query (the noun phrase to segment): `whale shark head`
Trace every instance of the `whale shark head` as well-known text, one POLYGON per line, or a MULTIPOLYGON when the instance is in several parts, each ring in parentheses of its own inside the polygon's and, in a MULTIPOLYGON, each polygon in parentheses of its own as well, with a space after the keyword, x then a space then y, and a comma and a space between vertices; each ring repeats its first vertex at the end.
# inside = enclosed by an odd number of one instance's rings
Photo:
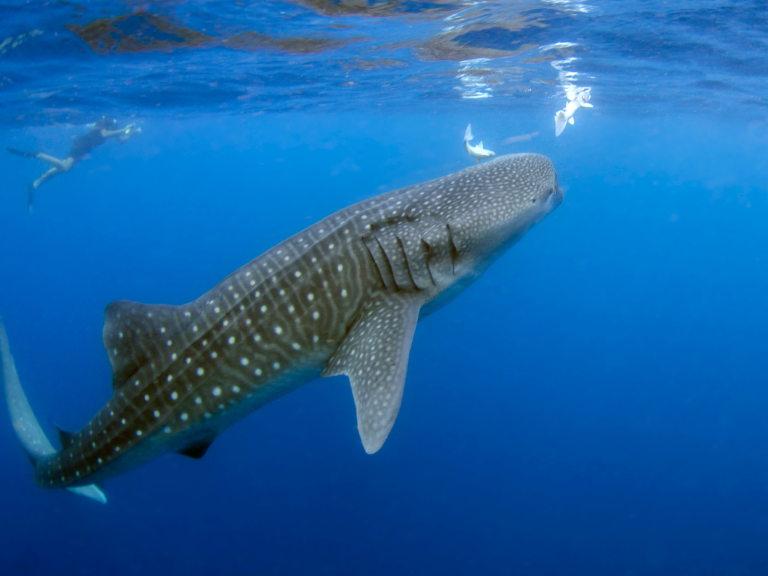
POLYGON ((461 193, 454 195, 448 218, 460 258, 468 269, 464 272, 476 275, 484 270, 502 253, 518 240, 534 225, 561 204, 563 197, 563 190, 559 184, 553 164, 547 157, 536 154, 513 154, 499 157, 482 165, 459 172, 450 186, 461 193))

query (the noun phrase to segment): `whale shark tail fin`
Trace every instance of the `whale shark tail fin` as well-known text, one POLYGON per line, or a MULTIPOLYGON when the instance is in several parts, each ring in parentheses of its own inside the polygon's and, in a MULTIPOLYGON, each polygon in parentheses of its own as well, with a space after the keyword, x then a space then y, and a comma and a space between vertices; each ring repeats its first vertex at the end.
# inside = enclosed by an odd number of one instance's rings
POLYGON ((465 131, 464 140, 466 142, 470 141, 473 139, 473 135, 471 129, 471 124, 468 124, 468 125, 465 131))
POLYGON ((563 131, 567 123, 567 119, 564 111, 560 109, 555 115, 556 137, 560 135, 563 131))
MULTIPOLYGON (((10 350, 6 332, 0 317, 0 361, 2 368, 5 395, 12 424, 21 445, 31 462, 36 466, 38 462, 56 453, 53 447, 36 418, 23 391, 10 350)), ((99 487, 93 485, 66 488, 70 491, 95 500, 102 503, 106 503, 106 497, 99 487)))

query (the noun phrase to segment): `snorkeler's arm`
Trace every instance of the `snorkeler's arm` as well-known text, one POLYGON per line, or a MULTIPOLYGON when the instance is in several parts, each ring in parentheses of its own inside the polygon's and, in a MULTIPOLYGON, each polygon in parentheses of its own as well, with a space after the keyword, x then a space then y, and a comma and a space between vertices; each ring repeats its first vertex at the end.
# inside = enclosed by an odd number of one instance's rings
POLYGON ((132 123, 121 129, 117 130, 109 130, 101 129, 101 136, 104 138, 113 137, 111 136, 128 135, 132 130, 135 125, 136 124, 132 123))
POLYGON ((135 124, 131 124, 125 128, 124 132, 117 136, 117 139, 121 144, 127 141, 132 137, 138 133, 141 133, 141 127, 137 128, 133 128, 135 124))

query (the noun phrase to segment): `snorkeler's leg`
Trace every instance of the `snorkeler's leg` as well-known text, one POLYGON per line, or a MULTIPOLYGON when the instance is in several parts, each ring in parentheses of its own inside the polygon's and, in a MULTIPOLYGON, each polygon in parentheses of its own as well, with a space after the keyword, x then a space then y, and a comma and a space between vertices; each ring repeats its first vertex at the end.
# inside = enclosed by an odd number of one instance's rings
POLYGON ((74 163, 74 159, 70 157, 63 160, 58 159, 49 155, 42 153, 37 153, 36 158, 44 161, 48 163, 58 169, 64 172, 68 171, 74 163))
POLYGON ((42 175, 36 180, 32 184, 35 190, 42 184, 48 180, 52 177, 62 172, 62 170, 56 167, 50 169, 42 175))
POLYGON ((57 167, 53 167, 36 180, 28 184, 27 192, 28 202, 28 214, 31 215, 33 211, 34 197, 37 188, 52 177, 63 172, 57 167))

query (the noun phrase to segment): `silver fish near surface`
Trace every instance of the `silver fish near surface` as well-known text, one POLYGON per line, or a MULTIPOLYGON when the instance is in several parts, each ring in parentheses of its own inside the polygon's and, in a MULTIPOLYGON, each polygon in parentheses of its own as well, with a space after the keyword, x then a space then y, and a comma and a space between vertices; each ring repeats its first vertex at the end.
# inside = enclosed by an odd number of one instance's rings
POLYGON ((469 145, 469 142, 474 139, 471 128, 471 123, 466 127, 463 143, 465 150, 471 157, 475 159, 475 163, 478 164, 481 159, 492 157, 496 155, 493 151, 485 149, 482 141, 476 146, 469 145))
POLYGON ((197 300, 182 306, 150 305, 118 300, 107 306, 103 338, 113 369, 114 396, 84 428, 76 433, 60 432, 62 451, 53 451, 24 397, 2 329, 0 351, 5 371, 6 395, 16 433, 35 467, 35 483, 46 488, 81 488, 80 493, 102 500, 96 484, 171 451, 199 459, 220 433, 248 413, 320 376, 348 375, 355 400, 359 433, 365 450, 372 454, 382 447, 397 417, 402 397, 412 339, 418 321, 463 291, 499 256, 562 202, 563 194, 550 159, 533 153, 503 156, 438 179, 386 193, 343 209, 279 244, 235 272, 197 300))

